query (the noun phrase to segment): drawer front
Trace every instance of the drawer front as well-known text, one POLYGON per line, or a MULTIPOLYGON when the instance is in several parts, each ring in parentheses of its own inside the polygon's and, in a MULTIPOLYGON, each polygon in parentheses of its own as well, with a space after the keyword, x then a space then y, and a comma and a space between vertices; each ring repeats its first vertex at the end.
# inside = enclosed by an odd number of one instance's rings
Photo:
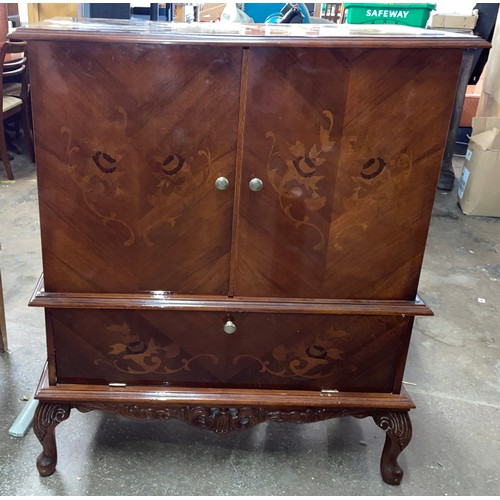
POLYGON ((47 309, 49 331, 55 350, 55 377, 58 383, 83 383, 96 384, 125 383, 129 385, 156 385, 288 389, 392 392, 401 375, 400 370, 406 354, 413 318, 396 316, 293 314, 116 310, 47 309), (231 335, 224 331, 229 320, 237 329, 231 335))

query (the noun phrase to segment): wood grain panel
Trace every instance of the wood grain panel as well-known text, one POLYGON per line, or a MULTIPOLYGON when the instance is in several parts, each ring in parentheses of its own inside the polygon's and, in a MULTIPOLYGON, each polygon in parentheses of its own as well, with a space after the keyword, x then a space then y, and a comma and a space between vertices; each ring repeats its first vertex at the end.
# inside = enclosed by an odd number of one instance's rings
POLYGON ((241 49, 219 47, 135 46, 35 43, 31 49, 33 92, 45 281, 46 290, 129 292, 144 290, 166 290, 179 293, 227 294, 238 114, 241 49), (230 189, 217 192, 213 183, 219 175, 230 179, 230 189))
POLYGON ((333 197, 339 153, 348 77, 344 63, 333 50, 309 49, 262 49, 250 48, 248 91, 240 213, 238 268, 235 283, 235 295, 248 296, 270 296, 315 297, 325 268, 327 238, 333 206, 333 197), (264 186, 261 191, 253 192, 249 189, 249 180, 260 177, 264 186))
POLYGON ((239 253, 235 295, 250 296, 358 299, 415 299, 434 195, 461 59, 461 51, 397 50, 295 50, 253 48, 250 59, 250 75, 268 74, 267 80, 250 76, 249 81, 240 217, 239 253), (250 192, 247 183, 254 176, 265 181, 262 191, 250 192))
POLYGON ((390 299, 410 299, 415 298, 432 209, 435 191, 448 129, 462 55, 460 51, 430 51, 413 49, 407 50, 365 51, 363 57, 358 58, 351 69, 344 122, 332 222, 329 232, 328 254, 322 290, 325 294, 332 290, 336 297, 390 299))
POLYGON ((407 345, 412 319, 399 316, 312 315, 298 314, 259 314, 235 312, 169 312, 157 311, 77 310, 47 310, 52 320, 52 331, 56 351, 57 383, 110 383, 183 385, 190 386, 309 389, 334 389, 346 391, 360 391, 391 392, 398 372, 400 357, 407 345), (231 335, 224 333, 224 324, 229 318, 237 325, 237 331, 231 335))

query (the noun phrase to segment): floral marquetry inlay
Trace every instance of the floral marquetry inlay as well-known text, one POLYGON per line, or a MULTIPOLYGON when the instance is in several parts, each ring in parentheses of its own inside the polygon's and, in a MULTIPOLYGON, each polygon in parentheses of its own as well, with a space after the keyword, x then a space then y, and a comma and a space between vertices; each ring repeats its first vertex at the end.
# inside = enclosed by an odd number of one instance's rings
POLYGON ((251 355, 238 355, 233 360, 233 364, 237 364, 245 360, 251 360, 259 365, 261 373, 267 373, 280 378, 315 379, 325 377, 340 370, 354 372, 356 367, 344 361, 344 354, 338 347, 338 339, 350 335, 346 332, 332 328, 317 336, 312 342, 308 343, 301 340, 289 345, 277 345, 268 356, 261 358, 251 355))
POLYGON ((61 127, 61 134, 65 135, 67 140, 66 153, 67 166, 72 176, 77 180, 85 205, 103 225, 117 224, 123 227, 127 236, 122 245, 131 246, 136 242, 136 235, 129 222, 124 219, 114 210, 112 205, 108 205, 105 201, 114 200, 119 200, 125 193, 120 181, 125 172, 117 170, 122 158, 120 154, 111 155, 100 149, 102 145, 98 140, 91 146, 94 150, 88 159, 82 163, 81 158, 84 153, 83 149, 74 138, 70 129, 66 127, 61 127))
POLYGON ((128 324, 124 323, 108 326, 109 331, 123 334, 123 341, 111 344, 105 357, 96 360, 96 364, 104 363, 124 373, 131 374, 171 374, 183 371, 189 371, 191 363, 200 358, 205 358, 209 360, 215 365, 219 363, 219 358, 212 354, 205 354, 201 353, 191 357, 186 355, 178 344, 172 343, 165 345, 160 345, 152 338, 144 340, 132 333, 128 324))
POLYGON ((209 150, 199 150, 196 157, 185 157, 181 154, 170 152, 164 157, 156 157, 155 161, 159 168, 155 169, 154 175, 157 181, 155 193, 146 196, 150 208, 143 220, 144 228, 143 235, 146 245, 153 246, 154 240, 151 235, 155 229, 163 225, 174 227, 178 219, 184 215, 187 208, 196 200, 198 189, 207 183, 212 163, 211 155, 209 150), (196 162, 204 163, 203 168, 194 168, 196 162))
POLYGON ((84 138, 76 137, 69 127, 61 127, 60 132, 65 137, 65 162, 70 173, 77 184, 82 196, 84 204, 103 225, 120 225, 125 231, 124 246, 131 246, 138 242, 150 247, 155 244, 154 232, 162 226, 173 227, 198 197, 200 188, 206 185, 212 166, 211 154, 208 148, 190 154, 172 150, 169 145, 163 144, 150 154, 140 159, 140 168, 136 168, 137 160, 129 157, 123 144, 129 143, 131 139, 127 135, 127 111, 119 107, 114 114, 113 125, 116 135, 122 139, 120 145, 116 146, 116 140, 111 140, 109 144, 104 144, 100 137, 95 136, 84 138), (145 197, 148 204, 142 213, 126 217, 128 211, 124 209, 132 200, 133 189, 130 187, 137 182, 139 176, 150 176, 151 182, 146 179, 145 184, 153 187, 145 197))
POLYGON ((411 149, 401 154, 394 161, 380 157, 369 158, 359 169, 359 173, 351 177, 351 184, 352 190, 349 195, 343 198, 342 202, 345 212, 335 220, 332 232, 335 236, 333 241, 335 250, 342 251, 352 238, 360 238, 367 230, 371 221, 375 220, 374 214, 378 212, 383 204, 397 198, 405 190, 413 168, 413 155, 411 149))
POLYGON ((316 224, 312 222, 310 214, 318 211, 326 205, 327 197, 320 191, 320 183, 324 177, 322 171, 326 166, 326 154, 332 150, 336 143, 331 138, 334 120, 333 115, 330 111, 324 109, 323 114, 329 124, 325 127, 320 125, 317 142, 310 146, 298 140, 288 146, 287 151, 280 151, 277 147, 277 137, 273 131, 268 131, 265 136, 273 141, 266 166, 269 180, 274 190, 277 194, 282 212, 292 221, 297 229, 303 226, 312 227, 318 234, 318 240, 313 250, 321 250, 325 244, 325 235, 321 228, 316 224), (281 165, 284 161, 284 170, 281 165), (278 165, 275 160, 279 160, 278 165))

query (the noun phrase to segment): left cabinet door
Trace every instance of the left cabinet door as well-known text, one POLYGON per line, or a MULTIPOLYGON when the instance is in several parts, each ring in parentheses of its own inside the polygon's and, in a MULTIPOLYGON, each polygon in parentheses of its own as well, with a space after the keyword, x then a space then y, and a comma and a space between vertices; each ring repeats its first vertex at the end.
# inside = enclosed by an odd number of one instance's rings
POLYGON ((226 295, 228 291, 229 267, 239 106, 241 48, 138 44, 34 42, 30 45, 30 66, 38 176, 45 287, 46 291, 130 293, 157 290, 181 294, 226 295), (216 181, 221 176, 228 180, 226 189, 216 189, 216 181))

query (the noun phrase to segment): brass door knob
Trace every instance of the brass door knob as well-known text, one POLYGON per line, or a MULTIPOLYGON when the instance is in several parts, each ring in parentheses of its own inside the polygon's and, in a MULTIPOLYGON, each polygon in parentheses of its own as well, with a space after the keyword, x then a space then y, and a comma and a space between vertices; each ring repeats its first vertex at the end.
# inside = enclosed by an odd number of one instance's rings
POLYGON ((225 324, 223 329, 226 334, 232 334, 236 331, 236 327, 235 323, 230 320, 228 320, 225 324))
POLYGON ((229 186, 229 180, 226 178, 224 177, 220 177, 216 179, 215 184, 215 185, 217 189, 222 191, 227 189, 229 186))
POLYGON ((257 178, 254 178, 250 180, 249 185, 250 190, 255 191, 253 192, 260 191, 263 187, 263 183, 261 179, 257 178))

